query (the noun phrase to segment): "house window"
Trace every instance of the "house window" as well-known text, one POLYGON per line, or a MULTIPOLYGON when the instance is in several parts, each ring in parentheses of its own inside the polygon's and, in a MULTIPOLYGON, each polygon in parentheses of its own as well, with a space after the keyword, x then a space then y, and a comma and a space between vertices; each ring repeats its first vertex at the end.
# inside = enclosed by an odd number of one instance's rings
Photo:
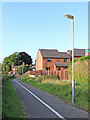
POLYGON ((62 60, 65 62, 67 62, 67 59, 62 60))
POLYGON ((15 75, 15 72, 12 73, 15 75))
POLYGON ((47 68, 45 69, 50 71, 50 67, 45 67, 47 68))
POLYGON ((15 71, 15 68, 13 68, 13 71, 15 71))
POLYGON ((47 62, 51 62, 51 58, 49 58, 48 57, 47 62))
POLYGON ((59 62, 59 59, 57 59, 57 62, 59 62))
POLYGON ((62 68, 58 67, 58 71, 62 70, 60 69, 62 68))

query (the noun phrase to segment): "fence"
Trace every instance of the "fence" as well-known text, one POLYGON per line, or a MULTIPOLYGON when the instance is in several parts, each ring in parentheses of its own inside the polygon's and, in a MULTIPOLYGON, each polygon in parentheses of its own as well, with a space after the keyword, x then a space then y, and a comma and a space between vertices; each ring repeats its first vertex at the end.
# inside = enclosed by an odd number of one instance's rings
POLYGON ((47 75, 48 76, 53 75, 57 75, 59 79, 66 80, 68 80, 68 71, 67 70, 61 71, 48 71, 44 70, 43 72, 42 70, 42 75, 47 75))
POLYGON ((51 71, 43 70, 40 70, 36 71, 29 71, 24 74, 31 75, 37 75, 44 76, 57 75, 59 79, 66 80, 68 80, 68 70, 60 71, 51 71))

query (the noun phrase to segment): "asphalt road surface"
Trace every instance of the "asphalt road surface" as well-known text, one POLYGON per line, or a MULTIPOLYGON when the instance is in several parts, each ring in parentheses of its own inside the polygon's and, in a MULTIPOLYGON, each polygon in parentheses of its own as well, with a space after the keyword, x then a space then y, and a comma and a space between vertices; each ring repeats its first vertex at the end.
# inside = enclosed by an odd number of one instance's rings
MULTIPOLYGON (((24 110, 28 117, 29 118, 59 118, 63 119, 72 118, 88 118, 88 112, 85 111, 76 107, 75 107, 56 97, 55 96, 45 92, 37 88, 31 86, 23 82, 18 80, 18 78, 11 80, 14 87, 17 93, 17 94, 21 101, 23 106, 24 106, 24 110)), ((63 95, 63 90, 62 93, 63 95)))

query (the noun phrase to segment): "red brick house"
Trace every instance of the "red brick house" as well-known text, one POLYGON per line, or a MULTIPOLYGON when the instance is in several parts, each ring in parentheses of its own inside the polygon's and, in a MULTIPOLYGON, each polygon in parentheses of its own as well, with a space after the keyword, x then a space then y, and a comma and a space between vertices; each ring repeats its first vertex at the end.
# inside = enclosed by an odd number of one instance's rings
POLYGON ((67 70, 68 68, 68 63, 70 60, 70 56, 66 53, 68 52, 58 52, 58 50, 56 49, 39 49, 38 52, 36 62, 35 60, 36 66, 36 71, 39 70, 45 70, 54 71, 67 70))
POLYGON ((19 66, 14 66, 14 63, 12 63, 12 69, 11 67, 12 74, 16 74, 17 68, 19 66))
MULTIPOLYGON (((74 49, 74 58, 79 58, 85 56, 85 49, 74 49)), ((67 50, 67 54, 70 55, 70 61, 72 58, 72 50, 67 50)))

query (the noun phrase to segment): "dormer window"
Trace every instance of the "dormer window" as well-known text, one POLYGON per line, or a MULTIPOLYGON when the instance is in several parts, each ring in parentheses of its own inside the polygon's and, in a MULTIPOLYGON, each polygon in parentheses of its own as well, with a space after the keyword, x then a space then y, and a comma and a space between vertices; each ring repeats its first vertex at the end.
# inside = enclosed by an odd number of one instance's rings
POLYGON ((49 58, 48 57, 47 62, 51 62, 51 58, 49 58))

